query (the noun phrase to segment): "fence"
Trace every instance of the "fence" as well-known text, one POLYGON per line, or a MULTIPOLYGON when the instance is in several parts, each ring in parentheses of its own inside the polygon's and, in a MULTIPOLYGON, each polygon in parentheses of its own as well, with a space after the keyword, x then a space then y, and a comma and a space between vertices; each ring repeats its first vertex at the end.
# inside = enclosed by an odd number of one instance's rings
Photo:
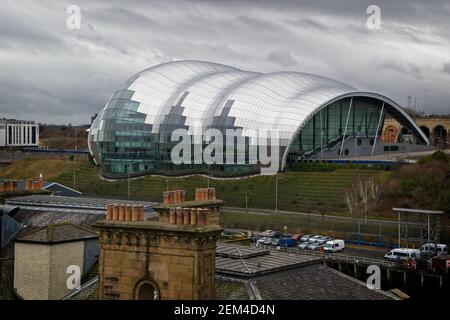
POLYGON ((251 244, 252 247, 257 247, 273 251, 280 251, 294 254, 315 256, 324 260, 322 261, 338 262, 342 262, 350 264, 375 265, 382 266, 386 268, 400 268, 402 264, 398 263, 384 260, 358 256, 354 256, 336 253, 323 253, 315 251, 303 250, 299 248, 279 247, 264 245, 259 245, 251 244))

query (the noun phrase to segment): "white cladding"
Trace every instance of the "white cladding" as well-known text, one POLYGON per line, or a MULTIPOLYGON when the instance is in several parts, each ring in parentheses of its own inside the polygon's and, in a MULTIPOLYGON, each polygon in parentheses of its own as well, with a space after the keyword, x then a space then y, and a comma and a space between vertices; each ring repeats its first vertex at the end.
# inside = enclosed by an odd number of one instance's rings
POLYGON ((14 120, 6 119, 0 119, 0 147, 5 147, 9 146, 14 147, 35 146, 39 146, 39 125, 31 121, 14 120))

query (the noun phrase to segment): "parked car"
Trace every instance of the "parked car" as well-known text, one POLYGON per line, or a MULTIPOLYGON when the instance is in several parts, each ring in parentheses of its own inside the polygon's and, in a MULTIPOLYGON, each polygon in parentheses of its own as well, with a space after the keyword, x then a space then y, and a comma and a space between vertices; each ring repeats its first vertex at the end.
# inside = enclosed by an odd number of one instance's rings
POLYGON ((309 242, 305 241, 300 244, 298 246, 299 249, 305 250, 309 244, 309 242))
POLYGON ((302 242, 308 242, 309 240, 313 235, 307 234, 308 235, 303 235, 300 240, 302 242))
POLYGON ((322 237, 316 240, 316 243, 320 244, 324 244, 328 241, 332 240, 332 238, 327 236, 323 236, 325 237, 322 237))
POLYGON ((267 230, 263 232, 263 236, 269 237, 272 238, 280 237, 282 233, 280 231, 272 230, 267 230))
POLYGON ((422 256, 427 257, 446 255, 448 253, 448 249, 446 244, 441 244, 427 243, 420 247, 420 251, 422 256))
POLYGON ((270 245, 274 246, 278 246, 279 244, 279 239, 277 238, 271 238, 270 245))
POLYGON ((229 240, 238 239, 247 238, 247 236, 246 232, 237 230, 230 229, 226 229, 222 231, 221 237, 222 239, 229 240))
POLYGON ((271 239, 267 237, 260 237, 256 242, 256 244, 257 246, 262 245, 264 245, 267 239, 271 239))
POLYGON ((265 245, 271 245, 272 243, 273 238, 267 237, 266 238, 263 243, 265 245))
POLYGON ((261 238, 263 237, 260 235, 253 235, 251 238, 252 243, 257 243, 257 241, 261 238))
POLYGON ((296 245, 297 244, 297 240, 296 240, 292 237, 287 237, 283 238, 280 238, 278 242, 279 247, 280 246, 287 247, 291 247, 296 245))
POLYGON ((336 252, 341 251, 345 248, 345 244, 344 240, 336 239, 335 240, 331 240, 326 242, 324 245, 324 251, 327 252, 336 252))
POLYGON ((311 237, 310 237, 308 241, 310 244, 313 243, 318 242, 316 241, 322 237, 321 235, 316 235, 311 237))
POLYGON ((416 249, 401 248, 397 248, 392 250, 386 254, 385 253, 384 259, 388 261, 401 261, 411 259, 420 259, 420 250, 416 249))
POLYGON ((304 235, 302 234, 295 234, 292 236, 290 237, 297 242, 300 242, 302 238, 304 235))
POLYGON ((308 249, 312 251, 318 251, 324 247, 324 245, 322 244, 320 244, 316 242, 317 243, 312 243, 307 246, 307 250, 308 249))

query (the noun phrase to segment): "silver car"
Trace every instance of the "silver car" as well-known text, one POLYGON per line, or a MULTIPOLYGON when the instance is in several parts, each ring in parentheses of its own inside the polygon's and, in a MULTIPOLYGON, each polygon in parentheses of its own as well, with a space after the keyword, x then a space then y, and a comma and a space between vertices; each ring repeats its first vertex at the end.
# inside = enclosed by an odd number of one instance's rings
POLYGON ((310 238, 309 239, 308 241, 310 244, 315 243, 321 238, 323 237, 320 235, 316 235, 310 238))
POLYGON ((311 243, 307 246, 307 250, 308 249, 312 251, 316 251, 319 250, 325 245, 321 244, 320 244, 316 242, 317 243, 311 243))
POLYGON ((309 244, 309 242, 305 241, 306 242, 302 242, 299 246, 298 244, 298 248, 303 250, 306 249, 309 244))
POLYGON ((317 244, 324 244, 328 241, 332 240, 332 238, 327 236, 323 236, 325 237, 322 237, 317 240, 316 241, 317 244))
POLYGON ((258 239, 256 243, 257 246, 262 245, 264 245, 267 239, 270 239, 267 237, 262 237, 258 239))

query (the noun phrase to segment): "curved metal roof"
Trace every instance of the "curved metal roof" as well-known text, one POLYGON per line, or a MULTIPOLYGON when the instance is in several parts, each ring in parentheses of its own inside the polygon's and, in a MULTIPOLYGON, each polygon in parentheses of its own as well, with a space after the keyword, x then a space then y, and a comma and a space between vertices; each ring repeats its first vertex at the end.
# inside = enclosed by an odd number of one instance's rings
POLYGON ((389 105, 390 110, 409 126, 423 142, 429 143, 426 137, 406 112, 397 104, 385 97, 374 93, 359 92, 356 88, 335 80, 311 74, 294 72, 259 73, 243 71, 235 68, 211 62, 185 60, 165 63, 147 69, 130 78, 112 97, 91 128, 91 134, 96 135, 101 126, 102 115, 109 107, 111 100, 119 98, 124 98, 140 104, 136 111, 145 115, 145 123, 151 125, 151 133, 161 133, 162 124, 169 121, 170 112, 176 112, 179 120, 184 121, 179 126, 188 128, 191 133, 195 127, 209 128, 230 126, 242 128, 245 136, 252 138, 251 133, 255 130, 279 130, 280 145, 288 147, 292 138, 316 112, 332 102, 345 97, 364 96, 378 99, 389 105), (181 107, 175 111, 173 106, 181 107))

